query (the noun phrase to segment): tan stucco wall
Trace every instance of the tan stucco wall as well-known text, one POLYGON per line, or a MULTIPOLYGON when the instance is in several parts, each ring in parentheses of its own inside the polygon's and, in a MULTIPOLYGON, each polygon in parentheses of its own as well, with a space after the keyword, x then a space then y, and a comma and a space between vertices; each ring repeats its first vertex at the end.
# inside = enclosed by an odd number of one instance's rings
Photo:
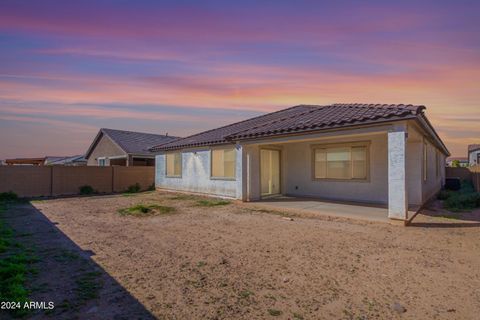
MULTIPOLYGON (((445 166, 440 166, 441 170, 437 176, 436 169, 436 152, 439 150, 429 142, 427 140, 427 146, 426 144, 427 150, 427 180, 423 181, 422 188, 423 203, 427 201, 435 195, 441 189, 442 183, 442 179, 444 175, 445 170, 445 166)), ((444 160, 440 163, 444 163, 444 160)), ((442 161, 442 159, 439 160, 442 161)))
POLYGON ((346 200, 379 203, 387 203, 388 199, 387 145, 387 138, 386 133, 366 136, 344 138, 289 144, 284 144, 283 161, 283 188, 285 194, 294 195, 310 196, 331 199, 346 200), (312 180, 312 154, 311 145, 318 144, 339 143, 358 142, 359 141, 370 141, 369 155, 370 159, 369 164, 369 180, 365 181, 352 181, 312 180))
MULTIPOLYGON (((113 142, 107 136, 103 135, 89 157, 87 163, 88 166, 97 166, 98 164, 97 157, 105 157, 118 156, 125 155, 125 152, 121 149, 113 142)), ((108 160, 107 163, 108 166, 108 160)))
POLYGON ((406 165, 407 187, 407 197, 409 205, 421 205, 423 202, 422 170, 423 152, 422 154, 423 146, 423 135, 412 127, 408 127, 408 131, 406 165))
MULTIPOLYGON (((297 196, 307 196, 330 199, 355 201, 388 204, 388 149, 387 130, 372 134, 365 134, 357 136, 338 137, 300 142, 271 144, 282 149, 281 179, 282 194, 297 196), (368 182, 350 181, 312 180, 312 162, 311 145, 320 144, 354 142, 356 141, 370 141, 369 166, 370 173, 368 182)), ((443 184, 445 176, 444 166, 440 165, 440 170, 438 178, 435 171, 435 154, 433 145, 429 142, 430 148, 428 160, 429 173, 427 181, 423 182, 422 168, 424 135, 413 127, 408 127, 408 135, 406 147, 406 171, 407 197, 409 205, 421 205, 437 192, 443 184)), ((250 144, 244 147, 249 163, 250 181, 246 185, 248 189, 249 200, 260 200, 260 151, 261 145, 250 144)), ((445 156, 440 153, 440 163, 444 163, 445 156)), ((244 179, 248 179, 246 170, 244 179)))

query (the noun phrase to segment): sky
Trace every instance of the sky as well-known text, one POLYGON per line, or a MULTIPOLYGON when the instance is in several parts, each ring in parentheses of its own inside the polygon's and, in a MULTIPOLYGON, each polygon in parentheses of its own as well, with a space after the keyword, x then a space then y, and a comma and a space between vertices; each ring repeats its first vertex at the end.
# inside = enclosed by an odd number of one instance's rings
POLYGON ((426 105, 428 117, 454 156, 466 156, 467 144, 480 142, 480 1, 251 1, 121 1, 96 1, 0 0, 0 159, 19 157, 83 154, 101 127, 184 136, 297 104, 364 103, 398 103, 426 105))

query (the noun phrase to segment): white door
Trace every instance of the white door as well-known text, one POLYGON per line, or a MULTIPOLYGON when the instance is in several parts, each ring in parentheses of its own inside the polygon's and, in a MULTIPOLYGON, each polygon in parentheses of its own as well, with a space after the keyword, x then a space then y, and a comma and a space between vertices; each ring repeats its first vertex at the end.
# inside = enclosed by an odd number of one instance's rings
POLYGON ((261 167, 261 195, 264 196, 272 195, 276 194, 280 194, 280 150, 261 149, 260 157, 261 167))

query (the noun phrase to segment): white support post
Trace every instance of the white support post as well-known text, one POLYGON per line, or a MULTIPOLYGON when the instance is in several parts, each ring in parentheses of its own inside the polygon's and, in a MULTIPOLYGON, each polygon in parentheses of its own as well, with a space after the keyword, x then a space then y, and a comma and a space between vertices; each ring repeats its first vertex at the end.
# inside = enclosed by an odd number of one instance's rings
POLYGON ((406 130, 405 125, 401 127, 398 127, 388 133, 388 217, 392 219, 403 220, 407 220, 408 206, 406 172, 406 130))

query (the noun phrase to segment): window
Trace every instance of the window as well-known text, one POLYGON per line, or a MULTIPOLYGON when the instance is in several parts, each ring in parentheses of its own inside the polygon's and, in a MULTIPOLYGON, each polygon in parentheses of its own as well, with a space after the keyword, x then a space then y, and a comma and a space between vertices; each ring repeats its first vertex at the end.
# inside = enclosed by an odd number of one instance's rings
POLYGON ((328 179, 351 180, 363 180, 367 179, 368 173, 368 156, 367 158, 368 149, 367 145, 355 144, 351 144, 353 145, 325 147, 314 147, 314 179, 328 179))
POLYGON ((427 172, 428 174, 428 160, 427 158, 428 152, 427 148, 428 146, 426 142, 424 142, 423 151, 423 180, 426 181, 428 177, 427 172))
POLYGON ((166 176, 171 177, 181 177, 182 173, 182 157, 181 153, 167 153, 166 156, 166 176))
POLYGON ((106 159, 104 158, 100 159, 98 159, 98 165, 101 166, 106 166, 106 159))
POLYGON ((236 152, 237 151, 233 148, 229 149, 216 149, 212 150, 211 155, 211 178, 222 178, 233 179, 235 178, 236 152))

